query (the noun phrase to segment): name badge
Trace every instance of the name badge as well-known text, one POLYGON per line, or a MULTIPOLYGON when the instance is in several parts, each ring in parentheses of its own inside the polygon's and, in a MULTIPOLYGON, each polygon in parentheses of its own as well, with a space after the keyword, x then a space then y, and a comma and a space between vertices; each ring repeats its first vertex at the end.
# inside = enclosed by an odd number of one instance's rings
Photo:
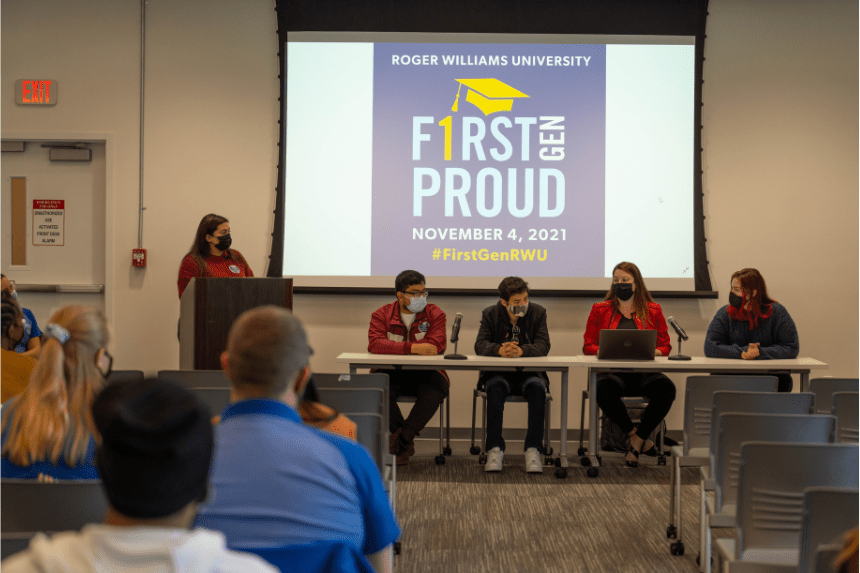
POLYGON ((229 270, 235 274, 239 274, 240 272, 240 270, 238 266, 236 265, 230 265, 229 268, 229 270))

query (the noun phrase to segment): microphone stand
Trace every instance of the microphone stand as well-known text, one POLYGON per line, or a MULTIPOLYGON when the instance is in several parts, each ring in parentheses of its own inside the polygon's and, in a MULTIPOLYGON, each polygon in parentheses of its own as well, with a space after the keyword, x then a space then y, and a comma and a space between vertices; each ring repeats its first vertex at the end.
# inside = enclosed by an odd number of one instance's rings
POLYGON ((457 348, 458 340, 454 342, 454 354, 448 354, 444 355, 444 359, 462 360, 466 360, 468 356, 457 353, 457 348))
POLYGON ((459 338, 460 320, 461 318, 459 314, 456 321, 455 319, 455 323, 452 327, 452 333, 451 342, 454 343, 454 353, 444 355, 444 359, 461 360, 466 360, 468 356, 462 355, 457 353, 457 347, 459 338))
POLYGON ((683 355, 680 353, 681 351, 682 336, 679 333, 678 338, 678 354, 673 356, 668 357, 669 360, 682 361, 687 361, 692 360, 690 356, 683 355))

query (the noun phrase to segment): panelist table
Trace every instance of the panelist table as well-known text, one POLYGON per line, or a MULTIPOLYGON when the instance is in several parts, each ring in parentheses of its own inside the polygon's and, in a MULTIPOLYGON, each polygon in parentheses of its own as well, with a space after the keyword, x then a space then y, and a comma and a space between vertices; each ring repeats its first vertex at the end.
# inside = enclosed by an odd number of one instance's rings
POLYGON ((561 466, 554 474, 560 478, 566 477, 568 464, 567 455, 567 425, 568 377, 570 368, 580 366, 579 356, 557 356, 509 358, 468 355, 466 360, 447 360, 441 355, 432 356, 410 355, 391 355, 360 353, 342 353, 335 360, 340 363, 348 363, 351 373, 356 373, 358 368, 383 369, 426 370, 455 370, 524 371, 529 372, 536 371, 561 372, 561 419, 560 423, 561 441, 559 457, 561 466))
POLYGON ((589 477, 597 477, 599 464, 598 455, 598 439, 599 435, 598 408, 596 398, 597 372, 683 372, 699 374, 762 374, 777 372, 799 373, 801 377, 800 391, 805 391, 809 385, 809 375, 811 370, 822 370, 828 368, 827 364, 811 358, 803 358, 776 360, 747 360, 694 357, 689 361, 671 360, 666 357, 656 357, 654 361, 614 360, 598 360, 596 356, 577 356, 580 364, 588 369, 589 425, 588 457, 591 466, 588 471, 589 477))

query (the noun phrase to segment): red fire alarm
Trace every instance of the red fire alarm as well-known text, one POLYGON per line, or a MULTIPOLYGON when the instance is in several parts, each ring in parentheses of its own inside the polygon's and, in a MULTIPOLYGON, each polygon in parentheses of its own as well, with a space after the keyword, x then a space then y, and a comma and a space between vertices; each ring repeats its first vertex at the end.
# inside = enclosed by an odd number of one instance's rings
POLYGON ((146 267, 146 249, 141 248, 137 248, 133 250, 133 258, 132 262, 135 267, 146 267))

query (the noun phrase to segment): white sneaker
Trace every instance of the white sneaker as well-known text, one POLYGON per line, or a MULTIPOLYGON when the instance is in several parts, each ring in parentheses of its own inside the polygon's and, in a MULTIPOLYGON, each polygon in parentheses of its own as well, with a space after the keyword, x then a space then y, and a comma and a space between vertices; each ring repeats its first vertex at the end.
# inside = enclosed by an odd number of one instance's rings
POLYGON ((498 446, 489 451, 485 468, 485 472, 498 472, 502 471, 504 453, 498 446))
POLYGON ((526 472, 529 473, 543 473, 543 465, 541 461, 541 456, 539 452, 536 448, 529 448, 524 452, 526 472))

